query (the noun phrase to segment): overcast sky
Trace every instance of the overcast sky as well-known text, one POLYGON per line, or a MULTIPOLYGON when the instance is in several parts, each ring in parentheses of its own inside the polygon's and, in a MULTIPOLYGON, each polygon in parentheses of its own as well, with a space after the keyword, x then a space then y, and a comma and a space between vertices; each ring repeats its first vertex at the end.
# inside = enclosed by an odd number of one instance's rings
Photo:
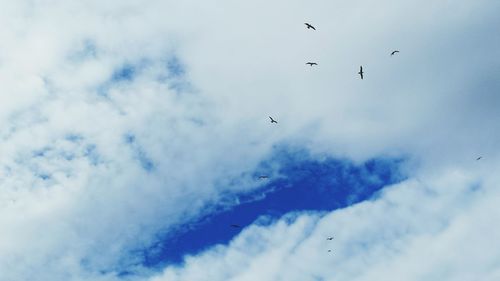
POLYGON ((441 0, 265 1, 155 1, 110 0, 106 1, 0 0, 0 281, 48 280, 149 281, 268 281, 363 281, 367 280, 500 281, 500 252, 495 246, 500 236, 500 152, 500 1, 441 0), (365 73, 362 81, 357 73, 362 64, 365 73), (314 25, 316 30, 306 29, 305 21, 314 25), (269 115, 279 122, 272 125, 269 115))

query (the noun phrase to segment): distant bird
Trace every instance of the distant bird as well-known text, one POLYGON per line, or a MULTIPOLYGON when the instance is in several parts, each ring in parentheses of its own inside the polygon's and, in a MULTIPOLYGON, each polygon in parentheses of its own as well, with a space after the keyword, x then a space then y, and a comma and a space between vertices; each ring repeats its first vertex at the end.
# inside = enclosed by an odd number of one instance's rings
POLYGON ((477 158, 476 161, 480 160, 481 158, 482 160, 482 156, 481 156, 477 158))
POLYGON ((318 65, 318 63, 312 62, 307 62, 306 64, 311 66, 316 65, 318 65))
POLYGON ((279 123, 271 117, 269 115, 270 120, 271 118, 271 123, 277 123, 275 124, 279 123))
POLYGON ((258 179, 267 179, 270 177, 266 175, 262 175, 258 177, 260 178, 258 179))
POLYGON ((396 55, 394 54, 401 52, 397 50, 395 50, 391 52, 391 56, 396 55))
POLYGON ((308 23, 303 23, 306 25, 307 29, 311 29, 316 30, 315 27, 308 23))
POLYGON ((327 240, 331 241, 332 239, 333 241, 333 237, 328 237, 327 240))
POLYGON ((360 66, 360 71, 358 73, 360 76, 362 80, 364 76, 363 77, 364 71, 363 73, 363 68, 364 67, 360 66))
POLYGON ((328 250, 328 252, 331 252, 333 250, 328 250))
POLYGON ((241 226, 236 224, 231 224, 230 226, 234 228, 241 228, 241 226))

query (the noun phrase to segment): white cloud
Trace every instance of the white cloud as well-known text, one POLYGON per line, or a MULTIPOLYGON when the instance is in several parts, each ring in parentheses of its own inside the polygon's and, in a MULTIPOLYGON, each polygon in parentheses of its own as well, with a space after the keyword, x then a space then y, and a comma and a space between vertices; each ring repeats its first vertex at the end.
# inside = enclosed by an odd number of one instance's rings
MULTIPOLYGON (((408 155, 417 164, 410 176, 421 179, 445 177, 444 183, 434 184, 430 191, 440 193, 436 198, 418 193, 436 207, 428 215, 411 195, 398 197, 393 211, 402 215, 393 227, 417 227, 421 219, 430 218, 437 224, 442 219, 452 222, 446 233, 421 231, 403 251, 404 260, 419 259, 421 235, 436 235, 437 242, 450 236, 453 241, 436 248, 436 264, 462 265, 445 255, 456 239, 469 234, 463 225, 485 227, 476 217, 489 214, 490 205, 482 196, 471 203, 470 213, 455 210, 463 193, 440 194, 452 184, 445 179, 451 169, 468 170, 472 177, 487 181, 498 165, 497 132, 499 98, 496 77, 500 47, 495 28, 498 24, 497 1, 397 1, 336 3, 331 1, 264 2, 259 0, 245 3, 181 1, 87 1, 83 2, 31 1, 2 1, 0 15, 0 140, 0 181, 2 188, 0 199, 0 280, 115 280, 113 273, 136 263, 137 257, 128 252, 149 244, 158 234, 205 211, 226 192, 247 191, 257 186, 245 173, 251 172, 277 142, 290 142, 318 152, 360 161, 381 155, 408 155), (180 94, 168 84, 166 61, 175 56, 185 65, 190 89, 180 94), (132 81, 109 83, 114 72, 125 64, 142 66, 132 81), (137 156, 138 151, 154 165, 153 171, 144 171, 137 156), (410 206, 425 215, 405 224, 412 212, 404 212, 410 206), (366 79, 360 82, 356 76, 359 65, 365 65, 366 79), (310 33, 301 23, 311 21, 319 30, 310 33), (267 118, 270 114, 279 120, 279 126, 270 127, 267 118), (303 64, 310 59, 318 61, 320 66, 310 69, 303 64), (126 143, 126 134, 135 134, 134 146, 126 143), (402 50, 398 56, 389 58, 391 49, 402 50), (443 207, 454 209, 433 217, 443 207), (485 161, 473 162, 477 155, 485 155, 485 161)), ((319 261, 311 271, 295 258, 272 259, 288 255, 292 247, 307 252, 306 244, 326 220, 358 218, 373 220, 350 209, 321 218, 306 215, 290 226, 282 224, 270 229, 255 227, 238 239, 255 232, 262 238, 262 257, 250 262, 252 255, 231 246, 194 259, 178 274, 181 280, 193 275, 199 259, 218 265, 209 276, 249 278, 266 264, 264 276, 282 276, 284 268, 293 267, 285 273, 306 277, 312 272, 345 278, 364 278, 362 274, 386 270, 387 262, 359 272, 356 255, 337 270, 319 261), (284 230, 295 235, 284 241, 278 238, 284 230), (304 228, 315 229, 312 234, 303 233, 304 228)), ((390 255, 388 246, 377 240, 361 259, 375 258, 377 251, 390 255)), ((353 236, 374 227, 350 222, 353 236)), ((369 205, 383 214, 386 198, 359 206, 369 205)), ((483 280, 499 275, 493 263, 483 280)), ((399 267, 403 277, 415 270, 408 265, 399 267)), ((404 194, 411 193, 412 183, 397 188, 404 194)), ((468 179, 460 179, 452 185, 464 186, 468 179)), ((346 236, 345 245, 356 242, 346 236)), ((496 260, 494 253, 484 259, 496 260)), ((471 250, 471 260, 477 255, 471 250)))

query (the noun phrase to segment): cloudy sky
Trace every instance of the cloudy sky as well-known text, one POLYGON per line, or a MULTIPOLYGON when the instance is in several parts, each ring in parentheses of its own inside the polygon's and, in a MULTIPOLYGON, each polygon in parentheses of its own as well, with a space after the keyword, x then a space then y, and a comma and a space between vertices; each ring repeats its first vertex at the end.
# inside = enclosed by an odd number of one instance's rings
POLYGON ((496 246, 500 233, 500 149, 500 1, 434 0, 273 1, 117 0, 100 1, 0 0, 0 281, 123 281, 300 281, 424 280, 429 281, 500 281, 500 252, 496 246), (357 73, 362 64, 365 74, 362 81, 357 73), (314 25, 317 30, 306 30, 305 21, 314 25), (309 61, 318 62, 315 67, 304 65, 309 61), (269 115, 279 122, 272 125, 269 115))

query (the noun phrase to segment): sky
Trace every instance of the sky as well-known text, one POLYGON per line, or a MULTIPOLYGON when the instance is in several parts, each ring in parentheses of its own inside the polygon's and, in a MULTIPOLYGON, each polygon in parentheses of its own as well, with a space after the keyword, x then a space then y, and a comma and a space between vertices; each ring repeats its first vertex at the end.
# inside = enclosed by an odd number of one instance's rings
POLYGON ((474 1, 424 0, 284 1, 158 1, 111 0, 107 1, 0 0, 0 249, 0 281, 48 280, 53 281, 248 281, 353 281, 376 280, 496 281, 500 279, 500 253, 494 246, 500 235, 499 219, 500 109, 500 2, 494 0, 474 1), (357 73, 361 65, 365 73, 362 81, 357 73), (316 30, 306 29, 305 22, 315 25, 316 30), (310 60, 319 63, 313 67, 304 64, 310 60))

